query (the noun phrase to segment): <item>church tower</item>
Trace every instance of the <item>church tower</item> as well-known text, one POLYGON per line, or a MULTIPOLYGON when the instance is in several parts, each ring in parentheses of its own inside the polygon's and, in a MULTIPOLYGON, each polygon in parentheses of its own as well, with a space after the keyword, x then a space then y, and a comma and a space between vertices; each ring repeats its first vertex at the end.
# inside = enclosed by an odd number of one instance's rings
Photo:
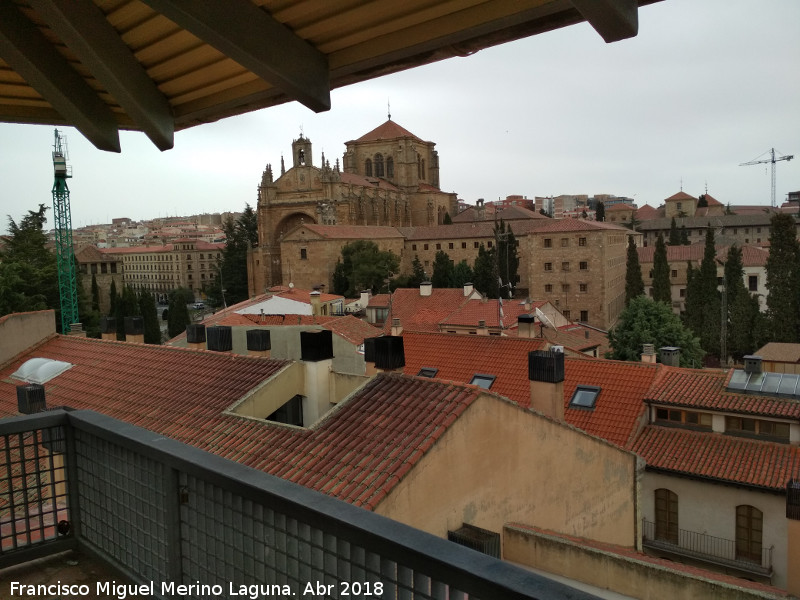
POLYGON ((293 167, 308 166, 313 166, 312 161, 312 145, 310 140, 301 134, 298 139, 294 140, 292 144, 293 160, 293 167))

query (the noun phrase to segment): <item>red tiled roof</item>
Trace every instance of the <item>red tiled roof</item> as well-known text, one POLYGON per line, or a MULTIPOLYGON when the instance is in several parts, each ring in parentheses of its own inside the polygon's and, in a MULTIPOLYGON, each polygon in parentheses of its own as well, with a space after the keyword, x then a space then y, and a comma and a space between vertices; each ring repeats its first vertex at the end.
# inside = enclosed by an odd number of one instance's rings
POLYGON ((359 174, 344 172, 340 172, 340 179, 342 183, 367 187, 386 189, 396 191, 399 189, 393 184, 385 179, 373 178, 369 178, 359 174))
POLYGON ((365 338, 376 337, 381 335, 382 331, 376 327, 351 315, 340 317, 335 317, 323 324, 324 328, 329 330, 356 345, 362 344, 365 338))
POLYGON ((500 310, 497 299, 489 299, 485 300, 472 299, 458 307, 438 324, 445 326, 456 326, 477 327, 480 320, 484 320, 487 327, 499 327, 508 328, 516 325, 519 315, 531 312, 533 307, 526 311, 524 303, 517 300, 504 301, 502 305, 503 318, 501 323, 500 310))
POLYGON ((719 206, 723 206, 723 203, 722 203, 714 198, 709 194, 705 194, 705 198, 709 207, 719 206))
MULTIPOLYGON (((262 315, 258 314, 245 314, 243 315, 237 315, 246 319, 246 324, 252 325, 273 326, 321 325, 323 326, 330 322, 343 317, 329 316, 320 316, 293 314, 274 314, 270 315, 266 314, 262 315)), ((227 322, 223 324, 231 324, 227 322)))
POLYGON ((69 361, 76 365, 47 384, 48 404, 94 410, 369 509, 373 509, 438 440, 449 427, 483 391, 473 387, 397 375, 379 375, 311 428, 302 429, 224 414, 223 410, 288 363, 281 361, 203 351, 58 336, 0 370, 0 417, 17 414, 16 390, 8 377, 24 360, 37 356, 69 361))
POLYGON ((698 432, 683 429, 648 426, 629 448, 644 458, 649 468, 660 469, 692 476, 706 477, 737 484, 766 488, 778 492, 784 490, 788 480, 800 478, 800 447, 791 445, 750 439, 721 434, 698 432))
POLYGON ((418 141, 422 140, 395 122, 390 119, 359 138, 354 142, 362 142, 387 140, 406 137, 410 137, 418 141))
POLYGON ((696 369, 664 367, 662 372, 649 391, 647 398, 654 403, 696 408, 703 408, 718 411, 796 419, 800 418, 800 401, 794 399, 728 392, 726 385, 733 372, 709 369, 696 369))
POLYGON ((762 360, 769 361, 796 363, 800 363, 800 344, 794 343, 785 343, 769 342, 753 354, 763 357, 762 360))
POLYGON ((642 220, 647 220, 660 217, 658 209, 646 204, 640 208, 636 212, 636 218, 641 221, 642 220))
POLYGON ((680 190, 679 192, 669 197, 665 200, 666 202, 675 201, 692 200, 697 201, 697 199, 680 190))
MULTIPOLYGON (((690 261, 698 263, 703 259, 705 246, 703 242, 699 242, 689 245, 667 246, 667 262, 685 262, 690 261)), ((764 266, 769 255, 769 251, 760 247, 747 244, 739 246, 742 251, 742 262, 744 267, 764 266)), ((644 247, 636 247, 640 263, 652 263, 654 259, 655 245, 644 247)), ((724 265, 730 247, 729 245, 716 245, 716 260, 724 265)))
POLYGON ((301 226, 306 228, 322 237, 329 239, 365 239, 402 238, 402 234, 395 227, 387 226, 338 225, 327 225, 305 224, 301 226))
POLYGON ((391 294, 377 294, 369 298, 368 306, 373 307, 379 307, 381 308, 389 306, 391 299, 391 294))
POLYGON ((535 229, 536 232, 564 232, 581 231, 604 230, 617 230, 625 232, 631 231, 624 227, 608 222, 603 222, 567 217, 568 218, 543 220, 536 222, 535 229))
POLYGON ((405 331, 438 331, 440 323, 461 305, 469 300, 464 297, 463 289, 433 288, 430 296, 422 296, 418 288, 398 288, 392 293, 390 311, 383 330, 388 333, 391 329, 392 320, 397 318, 405 331))
POLYGON ((625 203, 619 203, 612 205, 605 208, 605 213, 611 212, 632 211, 636 211, 636 209, 633 205, 625 203))

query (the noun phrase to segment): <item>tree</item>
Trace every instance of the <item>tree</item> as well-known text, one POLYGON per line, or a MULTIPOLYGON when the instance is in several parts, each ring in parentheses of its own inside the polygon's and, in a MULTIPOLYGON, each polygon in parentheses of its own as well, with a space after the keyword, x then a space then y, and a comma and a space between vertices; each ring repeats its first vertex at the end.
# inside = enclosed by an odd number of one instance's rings
POLYGON ((508 294, 508 297, 512 297, 520 278, 518 273, 519 265, 519 261, 518 248, 519 244, 514 235, 510 225, 507 226, 501 218, 499 225, 495 225, 494 232, 496 243, 496 248, 492 250, 495 256, 497 263, 497 273, 505 289, 500 291, 508 294))
POLYGON ((194 295, 192 291, 185 288, 178 288, 170 292, 168 310, 168 336, 172 338, 183 333, 190 322, 190 318, 188 308, 188 304, 194 300, 194 295))
POLYGON ((463 260, 454 266, 451 278, 451 282, 449 287, 458 288, 462 288, 467 283, 472 282, 474 277, 472 269, 469 265, 466 260, 463 260))
POLYGON ((144 334, 144 343, 149 344, 161 344, 161 333, 154 295, 153 296, 149 291, 145 290, 139 293, 139 307, 142 318, 143 316, 144 334))
POLYGON ((449 214, 450 213, 446 211, 443 220, 443 224, 445 225, 449 225, 453 223, 451 218, 449 214))
POLYGON ((708 207, 708 203, 707 199, 706 194, 702 194, 698 197, 697 208, 699 208, 708 207))
POLYGON ((250 205, 246 204, 242 213, 238 219, 228 218, 222 226, 226 236, 226 245, 222 253, 222 258, 217 264, 218 273, 211 284, 205 288, 209 301, 215 305, 221 304, 224 299, 228 305, 237 303, 247 299, 249 295, 247 275, 247 258, 249 249, 258 243, 257 214, 250 205))
POLYGON ((346 244, 341 251, 341 259, 337 263, 333 276, 334 289, 335 293, 349 297, 356 297, 362 290, 370 289, 373 294, 379 293, 399 268, 400 258, 390 251, 381 250, 375 242, 364 240, 359 240, 346 244))
POLYGON ((0 257, 0 315, 16 312, 49 309, 55 309, 57 327, 60 328, 60 304, 57 261, 54 253, 47 249, 47 238, 44 231, 47 207, 40 203, 38 211, 28 211, 19 224, 8 216, 8 227, 9 235, 5 240, 5 245, 0 257))
POLYGON ((622 224, 626 227, 633 231, 636 231, 636 229, 640 224, 640 220, 639 222, 636 218, 636 212, 632 213, 631 219, 629 222, 622 224))
POLYGON ((450 259, 448 254, 441 250, 436 252, 434 260, 431 282, 434 288, 445 288, 450 287, 454 269, 453 263, 450 259))
POLYGON ((481 244, 473 266, 473 281, 475 288, 480 292, 488 297, 496 298, 499 290, 498 285, 498 277, 493 252, 489 251, 481 244))
POLYGON ((640 263, 639 262, 637 248, 633 236, 629 236, 628 241, 626 267, 625 306, 629 305, 634 298, 644 295, 645 292, 640 263))
POLYGON ((595 220, 601 222, 605 221, 605 207, 603 202, 598 202, 596 206, 595 213, 595 220))
POLYGON ((125 325, 125 317, 140 316, 139 304, 137 295, 129 285, 124 285, 121 296, 117 299, 115 316, 116 320, 117 339, 123 342, 126 338, 125 325))
POLYGON ((419 287, 427 278, 421 262, 416 254, 412 263, 412 273, 411 277, 409 281, 409 287, 419 287))
MULTIPOLYGON (((755 343, 760 337, 761 323, 758 298, 750 295, 744 284, 744 273, 741 248, 733 244, 729 249, 725 264, 724 273, 727 308, 727 353, 740 360, 744 355, 753 353, 756 348, 755 343)), ((721 359, 726 360, 726 356, 721 359)))
POLYGON ((92 310, 99 311, 100 309, 100 303, 99 290, 96 279, 96 275, 92 274, 91 286, 91 290, 92 304, 91 306, 92 310))
POLYGON ((667 261, 667 250, 663 235, 659 233, 654 254, 653 279, 653 299, 671 305, 670 267, 667 261))
POLYGON ((683 245, 690 245, 689 237, 688 234, 688 230, 687 230, 685 225, 682 225, 680 229, 680 244, 683 245))
POLYGON ((690 269, 687 275, 686 310, 686 323, 700 338, 702 347, 707 353, 718 356, 720 351, 721 323, 721 310, 717 279, 717 268, 716 253, 713 228, 709 225, 706 231, 706 238, 703 258, 699 270, 690 269))
POLYGON ((680 348, 680 365, 686 367, 699 367, 704 353, 698 340, 689 329, 682 324, 679 317, 673 313, 669 305, 662 302, 657 302, 645 296, 638 296, 632 300, 620 315, 618 322, 609 333, 609 343, 613 350, 609 357, 617 360, 640 361, 643 344, 652 344, 657 348, 665 346, 674 346, 680 348))
POLYGON ((680 245, 680 235, 675 218, 674 215, 671 220, 668 245, 675 246, 680 245))
POLYGON ((112 279, 110 287, 110 306, 109 315, 113 317, 116 313, 116 308, 118 300, 118 296, 117 291, 116 284, 114 279, 112 279))
POLYGON ((766 286, 768 290, 767 305, 767 315, 770 341, 779 342, 800 342, 800 248, 796 236, 796 221, 790 214, 777 214, 771 218, 770 251, 766 263, 766 286))

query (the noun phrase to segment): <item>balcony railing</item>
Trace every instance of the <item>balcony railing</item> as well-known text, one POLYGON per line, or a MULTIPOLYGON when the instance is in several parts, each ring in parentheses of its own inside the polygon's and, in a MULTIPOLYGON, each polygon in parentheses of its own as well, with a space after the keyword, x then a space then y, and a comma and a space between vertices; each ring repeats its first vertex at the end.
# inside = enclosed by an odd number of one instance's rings
POLYGON ((737 552, 735 540, 721 538, 702 533, 680 529, 677 530, 677 541, 660 538, 656 536, 656 524, 643 519, 643 544, 652 548, 666 551, 703 561, 737 569, 764 576, 769 576, 772 571, 772 559, 773 547, 762 548, 759 558, 745 557, 737 552))
POLYGON ((174 585, 200 585, 220 588, 190 590, 183 598, 244 597, 231 592, 230 585, 281 585, 301 598, 308 584, 326 586, 325 598, 516 599, 589 599, 593 596, 319 493, 91 411, 58 411, 0 420, 0 569, 75 547, 100 556, 136 584, 154 583, 154 598, 178 597, 174 585))

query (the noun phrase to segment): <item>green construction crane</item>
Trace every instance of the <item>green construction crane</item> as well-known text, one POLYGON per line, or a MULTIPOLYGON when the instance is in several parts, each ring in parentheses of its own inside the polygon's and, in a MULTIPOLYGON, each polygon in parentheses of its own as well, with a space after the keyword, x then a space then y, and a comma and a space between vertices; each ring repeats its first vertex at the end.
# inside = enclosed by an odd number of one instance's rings
POLYGON ((54 168, 54 182, 52 190, 55 225, 55 241, 57 260, 61 315, 62 333, 66 334, 70 332, 71 325, 79 322, 76 275, 72 233, 69 191, 66 180, 71 177, 71 171, 66 164, 66 144, 56 128, 54 147, 52 155, 54 168))

